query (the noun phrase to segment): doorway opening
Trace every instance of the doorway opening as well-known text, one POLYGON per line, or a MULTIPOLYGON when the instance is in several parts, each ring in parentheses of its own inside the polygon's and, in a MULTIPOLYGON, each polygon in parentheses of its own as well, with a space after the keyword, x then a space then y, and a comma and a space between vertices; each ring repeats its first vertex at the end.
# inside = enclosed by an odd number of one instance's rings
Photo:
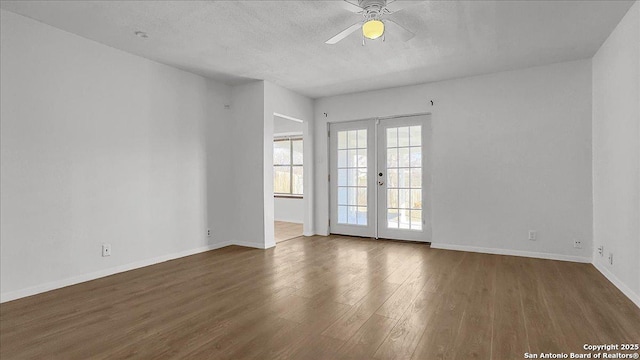
POLYGON ((276 243, 292 239, 303 235, 305 219, 305 189, 304 174, 305 170, 304 131, 304 121, 278 114, 274 114, 273 139, 273 170, 274 218, 274 238, 276 243))

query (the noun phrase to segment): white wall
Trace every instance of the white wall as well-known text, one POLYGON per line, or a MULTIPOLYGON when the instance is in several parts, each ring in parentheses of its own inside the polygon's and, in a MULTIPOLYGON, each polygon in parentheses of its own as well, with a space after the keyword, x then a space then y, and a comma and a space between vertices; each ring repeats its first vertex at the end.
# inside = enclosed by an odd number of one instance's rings
POLYGON ((304 224, 304 199, 298 198, 288 198, 276 197, 274 200, 274 219, 277 221, 281 221, 304 224))
POLYGON ((327 152, 327 123, 358 119, 424 112, 432 112, 433 148, 432 201, 433 243, 437 246, 475 250, 513 253, 590 262, 592 243, 591 160, 591 68, 590 59, 448 81, 318 99, 315 106, 316 156, 316 231, 326 235, 328 215, 327 152), (538 231, 538 241, 526 240, 529 228, 538 231), (573 239, 583 240, 583 249, 573 249, 573 239))
POLYGON ((235 183, 233 169, 234 161, 230 154, 235 142, 231 135, 233 127, 232 109, 225 109, 225 105, 231 105, 231 87, 212 81, 207 81, 207 91, 206 95, 207 107, 207 118, 205 128, 207 163, 207 204, 208 224, 213 239, 222 242, 231 242, 234 238, 234 228, 228 225, 232 222, 233 211, 229 211, 235 199, 232 189, 235 183))
POLYGON ((288 119, 283 118, 278 116, 274 116, 274 136, 283 135, 302 135, 303 129, 303 123, 302 123, 288 119))
POLYGON ((593 164, 594 234, 594 264, 640 307, 640 231, 640 24, 640 4, 636 2, 599 50, 593 58, 593 164), (597 251, 598 246, 604 246, 604 256, 600 256, 597 251), (608 253, 613 253, 613 266, 608 263, 608 253))
MULTIPOLYGON (((270 224, 273 229, 273 218, 270 222, 265 219, 263 203, 267 194, 273 202, 273 185, 266 194, 264 182, 264 147, 266 143, 272 148, 272 136, 266 141, 264 135, 265 118, 264 113, 264 81, 257 81, 247 84, 233 87, 231 105, 233 117, 232 133, 233 144, 227 153, 233 160, 232 170, 233 176, 233 182, 228 190, 232 195, 232 200, 229 204, 230 219, 226 226, 233 229, 233 241, 240 244, 261 248, 273 246, 274 242, 265 242, 265 224, 270 224)), ((272 155, 269 164, 274 164, 272 155)))
MULTIPOLYGON (((209 124, 226 121, 220 109, 209 114, 210 109, 221 104, 214 100, 228 92, 227 88, 198 76, 128 54, 6 11, 1 11, 0 52, 1 100, 0 106, 1 132, 1 285, 2 301, 221 245, 226 241, 219 233, 210 238, 206 236, 208 213, 208 175, 207 166, 216 157, 208 158, 206 140, 209 135, 216 139, 224 139, 209 124), (101 246, 103 242, 112 243, 112 257, 101 257, 101 246)), ((222 150, 213 145, 211 151, 222 150)))

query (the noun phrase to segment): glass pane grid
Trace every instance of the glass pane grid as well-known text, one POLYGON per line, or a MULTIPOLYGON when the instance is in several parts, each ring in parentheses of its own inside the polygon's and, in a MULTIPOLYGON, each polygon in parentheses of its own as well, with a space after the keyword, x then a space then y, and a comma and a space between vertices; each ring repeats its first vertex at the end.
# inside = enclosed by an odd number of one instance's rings
POLYGON ((422 230, 422 147, 421 126, 388 128, 386 133, 387 153, 387 227, 393 229, 422 230))
POLYGON ((338 223, 342 224, 359 225, 367 225, 367 133, 366 129, 357 130, 339 131, 337 135, 338 139, 338 173, 337 186, 338 223))

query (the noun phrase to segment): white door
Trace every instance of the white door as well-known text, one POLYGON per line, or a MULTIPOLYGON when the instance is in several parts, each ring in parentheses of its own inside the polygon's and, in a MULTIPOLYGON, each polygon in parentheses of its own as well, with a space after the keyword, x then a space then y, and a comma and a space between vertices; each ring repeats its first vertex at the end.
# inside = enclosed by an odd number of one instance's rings
POLYGON ((331 150, 330 159, 331 168, 330 173, 330 201, 332 207, 330 215, 330 228, 333 233, 356 236, 375 237, 376 233, 375 223, 376 219, 375 206, 376 187, 375 170, 375 122, 369 121, 356 121, 330 125, 330 146, 331 150))
POLYGON ((330 141, 330 190, 331 194, 330 203, 331 208, 330 227, 332 233, 350 235, 402 240, 423 241, 431 241, 430 210, 430 165, 429 161, 430 129, 430 120, 428 115, 414 116, 331 124, 330 141))

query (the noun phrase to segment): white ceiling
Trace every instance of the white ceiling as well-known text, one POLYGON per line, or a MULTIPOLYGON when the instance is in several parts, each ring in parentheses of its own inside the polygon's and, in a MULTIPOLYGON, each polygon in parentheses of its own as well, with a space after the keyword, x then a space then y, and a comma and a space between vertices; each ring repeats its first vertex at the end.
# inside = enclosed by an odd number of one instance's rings
POLYGON ((392 16, 394 20, 416 33, 415 38, 403 44, 388 30, 386 42, 375 41, 361 47, 361 37, 356 33, 336 45, 325 45, 324 41, 358 20, 360 16, 343 10, 338 1, 255 1, 2 1, 0 7, 119 49, 231 84, 235 84, 254 79, 264 79, 311 97, 316 97, 427 82, 592 57, 634 1, 578 1, 405 1, 410 6, 392 16), (133 34, 136 30, 146 31, 150 37, 144 40, 133 34))

